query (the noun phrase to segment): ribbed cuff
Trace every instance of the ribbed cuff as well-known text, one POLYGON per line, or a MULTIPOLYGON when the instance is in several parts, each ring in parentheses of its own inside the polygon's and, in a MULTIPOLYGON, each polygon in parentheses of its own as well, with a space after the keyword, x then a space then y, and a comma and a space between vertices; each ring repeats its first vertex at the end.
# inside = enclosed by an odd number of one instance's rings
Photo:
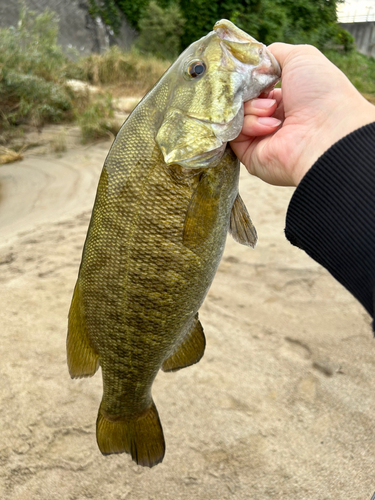
POLYGON ((374 304, 373 300, 375 281, 375 122, 359 129, 340 140, 321 156, 301 181, 292 198, 287 212, 285 234, 291 243, 303 249, 306 253, 323 266, 360 301, 373 318, 374 312, 374 304))

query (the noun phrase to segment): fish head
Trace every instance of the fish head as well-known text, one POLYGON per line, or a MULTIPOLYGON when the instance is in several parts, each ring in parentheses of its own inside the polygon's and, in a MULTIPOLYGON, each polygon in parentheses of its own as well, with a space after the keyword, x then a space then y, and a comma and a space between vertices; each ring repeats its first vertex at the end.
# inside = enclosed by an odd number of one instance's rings
POLYGON ((167 164, 176 163, 187 168, 202 168, 216 166, 223 155, 227 142, 237 137, 241 130, 244 116, 243 103, 258 96, 263 92, 270 91, 280 78, 281 72, 279 64, 265 46, 227 20, 222 20, 216 23, 212 32, 189 46, 179 57, 166 74, 169 92, 165 115, 157 134, 156 139, 167 164))

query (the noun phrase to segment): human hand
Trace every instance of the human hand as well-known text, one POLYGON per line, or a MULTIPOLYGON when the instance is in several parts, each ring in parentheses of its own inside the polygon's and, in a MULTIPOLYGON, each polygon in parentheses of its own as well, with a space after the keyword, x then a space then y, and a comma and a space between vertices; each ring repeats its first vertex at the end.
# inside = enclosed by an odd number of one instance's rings
POLYGON ((327 149, 344 136, 362 126, 375 121, 375 107, 363 98, 343 73, 334 65, 316 48, 306 45, 293 45, 276 43, 268 47, 280 64, 282 71, 282 89, 275 89, 265 98, 259 98, 245 103, 245 117, 242 132, 231 144, 232 149, 250 173, 271 184, 297 186, 304 175, 315 162, 327 149))

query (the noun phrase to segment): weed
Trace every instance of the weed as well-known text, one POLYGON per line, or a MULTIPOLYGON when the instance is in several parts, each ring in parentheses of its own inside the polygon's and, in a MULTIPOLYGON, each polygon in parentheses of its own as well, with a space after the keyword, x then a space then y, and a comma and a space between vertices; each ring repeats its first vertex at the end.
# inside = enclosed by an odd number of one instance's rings
POLYGON ((50 151, 54 153, 60 154, 66 151, 67 149, 67 136, 66 131, 63 132, 58 134, 55 138, 51 140, 49 145, 50 147, 50 151))
POLYGON ((135 50, 128 52, 124 52, 118 46, 113 46, 103 54, 93 54, 83 59, 78 62, 81 72, 81 78, 95 85, 112 85, 121 86, 123 93, 142 95, 151 88, 166 70, 169 67, 170 63, 151 56, 142 56, 135 50))
POLYGON ((76 117, 81 130, 82 138, 82 142, 86 143, 90 141, 101 139, 105 137, 116 135, 121 125, 115 121, 112 103, 112 96, 108 94, 102 95, 98 94, 93 101, 89 97, 89 102, 85 106, 83 112, 76 117))

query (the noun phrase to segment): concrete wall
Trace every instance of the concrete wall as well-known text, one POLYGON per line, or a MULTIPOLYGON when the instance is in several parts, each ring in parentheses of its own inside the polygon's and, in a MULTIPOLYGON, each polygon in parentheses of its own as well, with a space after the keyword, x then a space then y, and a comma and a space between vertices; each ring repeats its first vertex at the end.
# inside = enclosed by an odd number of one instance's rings
POLYGON ((375 57, 375 22, 355 22, 353 23, 340 23, 342 27, 348 31, 354 36, 356 45, 358 51, 366 55, 370 56, 375 57))
MULTIPOLYGON (((47 8, 57 13, 59 20, 59 42, 64 48, 73 47, 79 51, 82 55, 87 55, 93 52, 100 52, 106 49, 111 44, 115 43, 124 49, 129 49, 132 42, 136 36, 136 32, 127 25, 125 18, 123 18, 123 23, 118 37, 113 37, 108 29, 99 21, 92 19, 88 12, 88 0, 23 0, 28 9, 40 13, 47 8)), ((0 27, 16 26, 19 18, 20 3, 16 0, 0 0, 0 27)))

